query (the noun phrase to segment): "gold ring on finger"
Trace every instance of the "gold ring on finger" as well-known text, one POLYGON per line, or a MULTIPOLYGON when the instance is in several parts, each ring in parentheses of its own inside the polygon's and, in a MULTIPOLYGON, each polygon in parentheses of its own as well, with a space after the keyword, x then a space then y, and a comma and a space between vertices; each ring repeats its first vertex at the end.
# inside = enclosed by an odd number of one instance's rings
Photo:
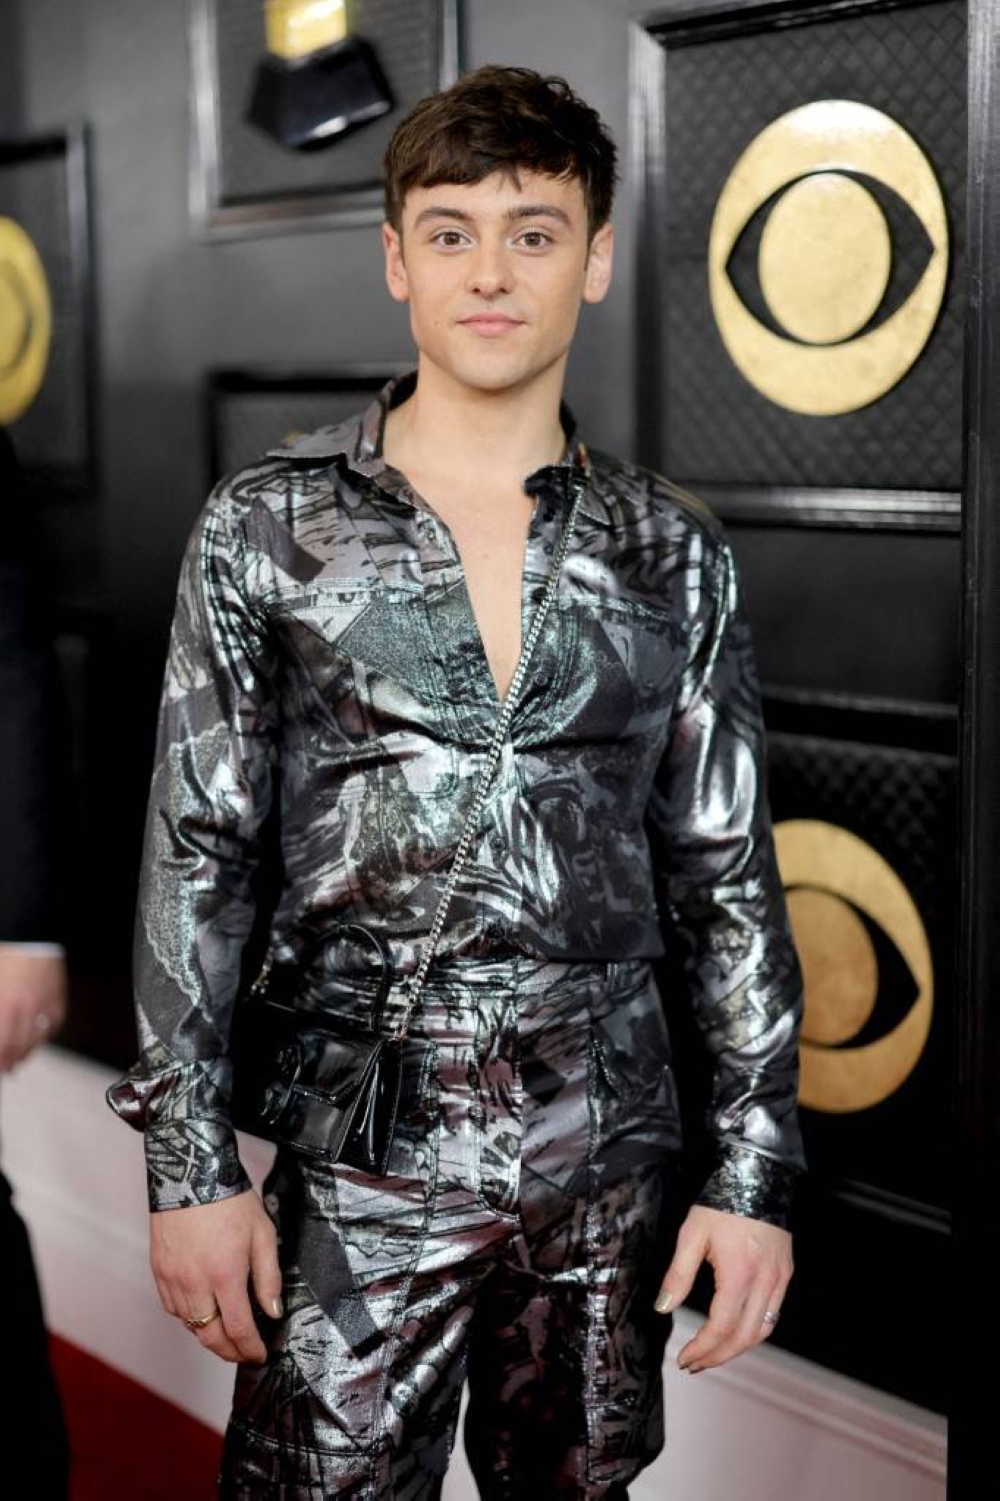
POLYGON ((213 1322, 216 1318, 220 1316, 220 1310, 217 1306, 214 1311, 207 1315, 199 1317, 189 1317, 184 1319, 184 1323, 190 1330, 195 1331, 201 1330, 213 1322))

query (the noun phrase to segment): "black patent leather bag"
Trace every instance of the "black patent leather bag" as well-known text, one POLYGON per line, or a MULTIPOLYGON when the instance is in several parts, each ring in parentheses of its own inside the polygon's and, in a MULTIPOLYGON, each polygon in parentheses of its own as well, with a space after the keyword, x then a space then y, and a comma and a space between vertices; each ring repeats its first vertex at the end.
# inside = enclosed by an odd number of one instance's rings
POLYGON ((343 1163, 373 1174, 385 1175, 400 1101, 404 1059, 412 1057, 415 1040, 382 1032, 382 1013, 392 980, 392 963, 381 939, 359 923, 341 923, 322 935, 294 965, 279 965, 267 958, 259 976, 236 1003, 229 1046, 233 1072, 232 1119, 237 1128, 308 1156, 343 1163), (340 932, 358 935, 375 948, 381 971, 371 998, 367 1029, 327 1010, 307 1010, 292 1004, 305 969, 318 944, 327 945, 340 932))

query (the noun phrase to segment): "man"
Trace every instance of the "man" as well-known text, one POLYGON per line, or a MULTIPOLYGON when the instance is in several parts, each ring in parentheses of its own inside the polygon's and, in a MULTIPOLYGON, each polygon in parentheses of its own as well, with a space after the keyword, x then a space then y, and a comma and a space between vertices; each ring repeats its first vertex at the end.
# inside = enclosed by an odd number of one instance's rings
MULTIPOLYGON (((796 1109, 801 983, 770 832, 759 699, 746 617, 729 542, 707 508, 664 478, 582 445, 561 391, 581 303, 601 302, 612 280, 614 147, 596 114, 560 79, 490 66, 418 105, 397 128, 386 154, 385 268, 390 295, 408 304, 419 363, 355 418, 281 446, 215 488, 186 550, 168 665, 142 875, 136 958, 142 1059, 111 1095, 117 1110, 147 1135, 154 1272, 166 1311, 192 1320, 205 1347, 240 1365, 220 1484, 226 1496, 413 1498, 438 1496, 468 1372, 467 1452, 483 1497, 618 1497, 663 1446, 662 1359, 673 1316, 706 1256, 718 1279, 709 1319, 679 1355, 690 1371, 718 1365, 768 1336, 792 1272, 789 1203, 804 1162, 796 1109), (415 971, 472 790, 580 480, 585 490, 557 598, 531 659, 465 877, 459 883, 414 1024, 437 1048, 421 1100, 401 1118, 387 1177, 279 1154, 260 1200, 248 1187, 228 1121, 228 1030, 263 869, 282 868, 270 929, 280 958, 301 952, 304 934, 345 917, 366 924, 389 944, 397 979, 415 971), (678 1195, 679 1111, 664 1004, 692 1006, 716 1064, 710 1117, 719 1159, 686 1216, 678 1195), (650 968, 667 949, 685 958, 686 991, 660 999, 650 968)), ((359 957, 334 944, 301 999, 363 1014, 359 957)))
MULTIPOLYGON (((58 770, 55 675, 32 558, 37 552, 37 539, 32 535, 13 448, 7 433, 0 429, 0 497, 4 506, 0 550, 0 704, 0 929, 0 1073, 9 1073, 63 1023, 66 1007, 67 981, 64 951, 56 936, 62 933, 55 869, 56 787, 51 773, 58 770)), ((60 1401, 50 1368, 42 1307, 27 1229, 14 1207, 11 1185, 0 1173, 0 1250, 11 1311, 10 1340, 17 1352, 17 1379, 9 1384, 4 1403, 4 1480, 12 1495, 35 1495, 56 1501, 66 1495, 69 1455, 60 1401), (26 1432, 38 1436, 38 1444, 23 1443, 26 1432)))

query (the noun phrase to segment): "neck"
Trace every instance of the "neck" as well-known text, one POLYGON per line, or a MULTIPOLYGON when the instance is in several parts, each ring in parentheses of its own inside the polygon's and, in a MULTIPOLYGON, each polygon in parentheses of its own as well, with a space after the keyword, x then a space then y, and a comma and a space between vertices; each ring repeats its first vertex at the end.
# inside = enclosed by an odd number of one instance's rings
POLYGON ((540 466, 557 462, 565 451, 566 439, 559 417, 565 358, 526 384, 491 392, 467 386, 421 356, 414 394, 388 414, 383 437, 383 457, 396 468, 426 472, 445 467, 454 478, 465 476, 481 481, 485 473, 500 485, 518 483, 540 466))

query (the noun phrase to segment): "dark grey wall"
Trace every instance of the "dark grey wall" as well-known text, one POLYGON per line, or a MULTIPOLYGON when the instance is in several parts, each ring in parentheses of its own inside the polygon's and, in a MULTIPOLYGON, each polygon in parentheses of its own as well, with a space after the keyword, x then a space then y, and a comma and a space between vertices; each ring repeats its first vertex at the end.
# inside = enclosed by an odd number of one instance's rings
MULTIPOLYGON (((103 555, 108 596, 132 630, 156 632, 170 600, 178 554, 205 487, 200 377, 209 365, 304 364, 403 360, 413 353, 405 313, 384 290, 377 227, 317 231, 227 244, 201 242, 188 212, 189 110, 188 10, 181 0, 86 0, 4 0, 0 52, 18 60, 19 100, 10 95, 24 131, 35 132, 83 118, 92 126, 98 313, 103 555)), ((600 110, 618 139, 627 175, 627 5, 620 0, 508 0, 503 6, 465 0, 465 63, 516 62, 562 73, 600 110)), ((629 190, 624 185, 618 209, 618 283, 608 303, 583 313, 567 393, 593 443, 631 453, 629 190)))
POLYGON ((22 115, 21 72, 21 37, 19 0, 3 0, 3 7, 0 11, 0 135, 7 136, 16 133, 22 115))

